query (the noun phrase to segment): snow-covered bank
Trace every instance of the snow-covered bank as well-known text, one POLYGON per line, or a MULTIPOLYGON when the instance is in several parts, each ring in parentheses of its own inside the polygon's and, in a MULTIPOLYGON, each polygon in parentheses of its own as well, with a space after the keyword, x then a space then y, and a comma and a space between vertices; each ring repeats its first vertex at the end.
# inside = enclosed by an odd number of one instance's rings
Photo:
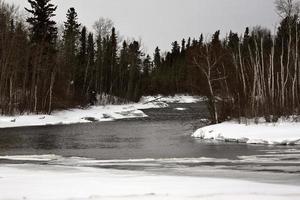
POLYGON ((255 144, 274 144, 291 145, 300 144, 300 122, 292 122, 289 120, 281 120, 276 123, 269 123, 261 122, 257 124, 256 123, 242 124, 233 121, 205 127, 198 129, 192 136, 197 138, 206 139, 211 139, 219 141, 238 142, 242 143, 255 144))
POLYGON ((87 109, 73 109, 62 111, 58 111, 54 112, 50 115, 24 115, 8 117, 9 116, 0 116, 0 128, 22 127, 25 126, 38 126, 51 125, 68 124, 85 123, 99 121, 112 121, 118 119, 133 118, 144 117, 148 117, 145 113, 140 110, 143 109, 156 108, 165 107, 169 105, 166 103, 193 103, 201 101, 204 98, 192 96, 178 95, 172 97, 164 97, 160 96, 156 97, 143 97, 139 103, 122 105, 93 106, 87 109))
POLYGON ((155 108, 160 107, 165 105, 160 105, 153 103, 146 104, 140 103, 135 104, 119 105, 98 106, 94 106, 87 109, 72 109, 70 110, 53 112, 52 115, 25 115, 9 117, 5 116, 0 116, 0 128, 20 127, 27 126, 35 126, 54 125, 65 124, 86 123, 96 121, 110 121, 118 119, 131 118, 144 117, 148 117, 139 109, 144 109, 155 108))
POLYGON ((146 173, 142 172, 106 169, 86 167, 77 167, 27 164, 17 165, 8 164, 10 165, 0 165, 0 199, 5 200, 9 199, 14 200, 28 199, 33 200, 65 200, 69 199, 88 200, 86 199, 103 200, 115 199, 130 200, 139 199, 150 200, 157 199, 172 200, 176 199, 180 200, 191 199, 214 200, 229 200, 233 199, 246 200, 255 199, 274 200, 278 199, 282 200, 287 199, 291 200, 300 198, 300 186, 262 183, 234 179, 214 178, 162 175, 160 175, 146 173))
POLYGON ((158 95, 156 96, 148 96, 142 97, 141 102, 156 102, 173 103, 196 103, 202 101, 206 101, 206 97, 194 96, 185 95, 181 95, 167 96, 158 95))

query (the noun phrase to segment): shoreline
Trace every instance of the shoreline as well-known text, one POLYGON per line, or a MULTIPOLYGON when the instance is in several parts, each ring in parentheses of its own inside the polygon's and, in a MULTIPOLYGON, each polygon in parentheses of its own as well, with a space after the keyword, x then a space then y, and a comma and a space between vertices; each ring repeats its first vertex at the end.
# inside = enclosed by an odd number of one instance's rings
POLYGON ((267 123, 261 120, 259 123, 255 123, 251 122, 247 124, 245 123, 239 123, 235 121, 231 121, 225 122, 219 124, 206 126, 199 129, 192 134, 192 137, 201 139, 206 140, 210 140, 218 142, 225 142, 240 143, 253 144, 276 145, 300 145, 300 122, 295 122, 291 120, 287 119, 280 119, 279 122, 273 123, 267 123))
POLYGON ((202 98, 197 96, 179 95, 172 96, 167 97, 158 95, 159 96, 147 96, 142 98, 140 102, 136 103, 120 105, 107 105, 93 106, 86 109, 72 109, 60 111, 54 111, 51 115, 43 114, 29 114, 13 116, 0 116, 0 129, 8 128, 27 127, 45 126, 58 125, 65 125, 85 123, 100 122, 113 121, 121 119, 139 118, 148 117, 142 110, 146 109, 167 107, 169 103, 196 103, 204 100, 202 98))

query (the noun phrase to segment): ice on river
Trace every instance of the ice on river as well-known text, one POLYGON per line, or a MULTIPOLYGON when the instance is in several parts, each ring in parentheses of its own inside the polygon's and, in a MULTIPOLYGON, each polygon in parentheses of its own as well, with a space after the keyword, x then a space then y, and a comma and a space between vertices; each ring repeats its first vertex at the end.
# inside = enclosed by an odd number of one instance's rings
MULTIPOLYGON (((262 183, 257 182, 220 178, 195 177, 185 176, 165 175, 135 171, 104 169, 92 167, 86 167, 55 165, 21 164, 17 165, 13 164, 2 164, 0 167, 0 200, 8 200, 6 199, 14 200, 67 200, 71 199, 82 200, 86 200, 90 199, 97 200, 108 200, 112 199, 133 200, 151 200, 155 199, 174 200, 196 199, 207 200, 230 200, 234 199, 245 200, 255 199, 274 200, 278 199, 283 200, 296 200, 300 199, 300 187, 295 185, 286 185, 262 183)), ((39 160, 43 161, 42 157, 33 156, 33 160, 39 160)), ((54 159, 48 155, 45 159, 54 159)))

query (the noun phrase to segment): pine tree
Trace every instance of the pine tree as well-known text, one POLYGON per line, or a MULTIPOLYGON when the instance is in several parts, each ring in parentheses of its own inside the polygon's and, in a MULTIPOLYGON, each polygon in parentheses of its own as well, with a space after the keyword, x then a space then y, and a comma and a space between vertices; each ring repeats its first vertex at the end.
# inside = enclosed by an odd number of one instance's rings
POLYGON ((181 45, 181 53, 184 53, 186 49, 186 43, 185 39, 183 39, 181 45))
POLYGON ((79 29, 81 25, 78 22, 77 14, 74 8, 70 8, 67 13, 67 20, 64 24, 64 33, 63 37, 65 45, 65 50, 69 52, 73 56, 75 56, 77 48, 77 41, 79 37, 80 33, 80 31, 79 29))
POLYGON ((118 95, 117 92, 117 80, 119 76, 117 75, 119 71, 117 68, 117 37, 116 33, 115 28, 112 28, 112 30, 110 38, 110 54, 111 58, 110 63, 111 69, 111 78, 110 93, 112 93, 116 95, 118 95), (113 76, 116 75, 118 76, 113 76))
POLYGON ((30 96, 29 101, 31 106, 30 110, 36 113, 40 111, 46 111, 51 112, 52 108, 53 89, 58 66, 57 67, 56 52, 56 48, 55 44, 57 37, 57 33, 56 22, 51 19, 55 16, 54 12, 56 11, 57 7, 50 3, 50 0, 28 0, 31 6, 31 9, 24 8, 33 16, 27 18, 27 21, 30 25, 30 34, 32 46, 31 59, 30 57, 29 66, 30 70, 28 75, 31 79, 30 88, 30 96))
POLYGON ((161 64, 161 58, 160 51, 159 47, 156 47, 154 55, 154 64, 156 68, 159 68, 161 64))
POLYGON ((189 49, 191 46, 191 38, 189 36, 188 41, 186 47, 186 49, 189 49))
POLYGON ((79 41, 80 44, 78 58, 79 61, 76 69, 75 76, 75 88, 77 95, 79 95, 83 96, 85 92, 84 87, 84 82, 85 72, 87 64, 87 30, 85 26, 84 26, 81 31, 79 41))
POLYGON ((90 33, 88 34, 87 49, 87 67, 86 67, 84 83, 86 90, 86 95, 90 90, 93 91, 95 90, 95 88, 91 88, 89 87, 94 86, 93 82, 95 82, 95 80, 93 80, 93 75, 95 72, 95 45, 93 35, 94 34, 90 33))
POLYGON ((179 55, 180 51, 180 47, 177 41, 176 41, 172 43, 172 54, 175 56, 179 55))
POLYGON ((119 86, 120 96, 123 98, 127 97, 126 96, 127 86, 129 74, 129 68, 128 70, 129 64, 128 46, 126 41, 124 41, 122 45, 122 48, 120 52, 119 68, 120 68, 119 86))
POLYGON ((150 79, 150 75, 152 66, 151 57, 148 55, 147 55, 143 62, 143 66, 142 79, 141 83, 142 93, 145 94, 149 94, 150 86, 151 84, 150 79))
POLYGON ((57 33, 56 22, 51 19, 55 16, 54 12, 56 11, 57 7, 50 3, 51 0, 28 0, 31 6, 31 9, 26 8, 24 9, 34 16, 27 18, 27 22, 31 25, 31 40, 33 43, 37 43, 44 42, 52 44, 54 43, 56 38, 57 38, 57 33))
POLYGON ((81 62, 81 64, 86 64, 87 47, 87 30, 85 26, 84 26, 81 31, 80 36, 80 48, 79 55, 81 62))
POLYGON ((65 68, 64 70, 66 74, 67 82, 68 86, 67 87, 67 96, 72 97, 75 93, 74 81, 75 81, 77 65, 76 58, 78 47, 77 47, 79 35, 80 35, 80 31, 79 29, 80 25, 77 21, 77 14, 74 8, 70 8, 67 13, 67 20, 64 24, 64 32, 63 36, 64 48, 65 68))
POLYGON ((134 101, 138 101, 140 97, 140 82, 141 76, 140 78, 141 63, 141 59, 142 53, 140 49, 140 45, 139 42, 135 41, 129 45, 129 65, 130 63, 128 86, 127 95, 127 99, 130 100, 134 101))
POLYGON ((203 34, 201 34, 199 40, 199 45, 201 46, 203 44, 204 40, 203 34))
POLYGON ((96 92, 100 94, 103 93, 102 89, 103 89, 102 85, 103 79, 103 42, 102 37, 99 33, 96 38, 96 48, 95 65, 95 75, 94 73, 95 79, 95 88, 96 92))

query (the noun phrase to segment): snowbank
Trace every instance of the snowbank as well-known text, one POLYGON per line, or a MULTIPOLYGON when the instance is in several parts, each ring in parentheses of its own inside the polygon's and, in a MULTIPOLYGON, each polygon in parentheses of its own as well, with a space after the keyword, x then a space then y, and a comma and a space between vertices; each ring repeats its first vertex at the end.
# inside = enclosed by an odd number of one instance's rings
POLYGON ((205 97, 195 96, 184 95, 166 96, 159 95, 155 96, 145 96, 141 98, 141 102, 155 102, 172 103, 195 103, 203 101, 207 100, 206 99, 205 97))
POLYGON ((206 139, 211 139, 219 141, 236 142, 252 144, 274 144, 291 145, 300 144, 300 122, 294 122, 281 120, 280 122, 276 123, 267 123, 261 122, 257 124, 253 123, 247 124, 240 124, 234 121, 221 123, 222 124, 213 125, 198 129, 192 136, 197 138, 206 139))
POLYGON ((53 112, 51 115, 25 115, 9 117, 5 116, 0 116, 0 128, 20 127, 27 126, 34 126, 53 125, 66 124, 85 123, 99 121, 112 121, 118 119, 130 118, 147 117, 140 109, 145 109, 161 107, 167 105, 163 105, 154 103, 143 104, 145 103, 136 103, 138 104, 115 105, 101 106, 97 106, 91 107, 87 109, 72 109, 70 110, 53 112))
POLYGON ((50 115, 25 115, 9 117, 7 116, 0 116, 0 128, 22 127, 27 126, 39 126, 50 125, 69 124, 84 123, 102 121, 112 121, 118 119, 132 118, 147 117, 145 113, 141 111, 141 109, 158 108, 162 107, 166 107, 169 105, 166 103, 193 103, 198 102, 204 99, 204 98, 193 96, 177 95, 173 97, 164 97, 160 96, 154 97, 150 97, 150 96, 142 98, 139 103, 132 104, 118 105, 96 106, 91 107, 87 109, 74 109, 63 111, 58 111, 54 112, 50 115))
POLYGON ((274 200, 278 199, 283 200, 296 200, 300 199, 300 187, 292 185, 271 184, 231 179, 198 177, 159 175, 135 171, 116 170, 86 167, 76 167, 49 165, 37 165, 31 164, 11 165, 0 165, 0 200, 15 199, 46 200, 65 200, 72 199, 89 200, 87 199, 100 200, 120 199, 125 200, 151 200, 155 199, 174 200, 196 199, 207 200, 230 200, 234 199, 245 200, 255 199, 274 200))

